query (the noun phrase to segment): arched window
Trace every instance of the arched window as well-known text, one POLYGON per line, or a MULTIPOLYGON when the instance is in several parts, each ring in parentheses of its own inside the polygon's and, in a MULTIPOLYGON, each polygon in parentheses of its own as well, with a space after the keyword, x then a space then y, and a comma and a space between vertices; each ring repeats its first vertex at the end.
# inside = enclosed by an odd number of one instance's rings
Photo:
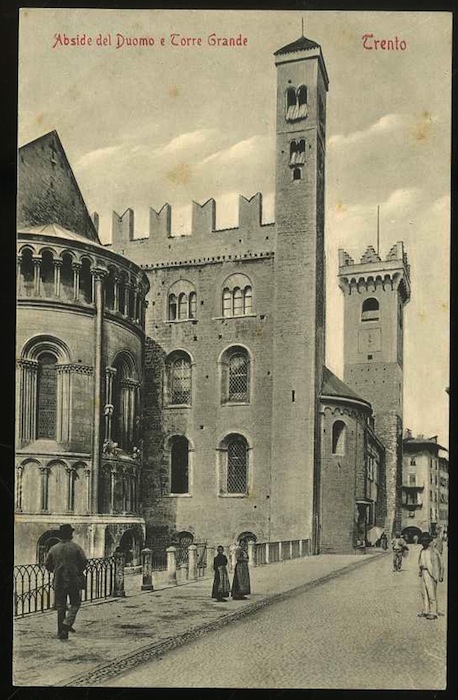
POLYGON ((67 300, 74 300, 74 278, 72 265, 73 259, 70 254, 64 253, 62 256, 62 265, 60 277, 60 294, 62 299, 67 300))
POLYGON ((91 265, 91 261, 87 258, 83 258, 79 278, 79 283, 80 299, 88 304, 92 302, 92 284, 91 265))
POLYGON ((170 405, 191 405, 191 361, 189 355, 183 352, 178 352, 171 355, 168 359, 166 364, 167 372, 167 403, 170 405))
POLYGON ((50 297, 54 295, 54 274, 53 255, 50 251, 46 250, 42 254, 42 259, 40 267, 41 287, 42 295, 46 297, 50 297))
POLYGON ((361 321, 371 321, 379 319, 379 301, 375 298, 371 297, 363 300, 362 308, 361 321))
POLYGON ((332 428, 332 454, 344 454, 345 450, 345 446, 346 426, 343 421, 338 420, 333 423, 332 428))
POLYGON ((229 376, 228 397, 228 401, 235 402, 247 402, 249 398, 249 363, 246 353, 233 353, 229 360, 229 376))
MULTIPOLYGON (((133 446, 135 421, 138 409, 139 398, 138 395, 139 388, 137 370, 133 359, 127 352, 123 352, 118 355, 113 363, 113 367, 116 371, 112 379, 110 379, 113 410, 112 423, 112 440, 118 443, 119 447, 127 451, 131 450, 133 446)), ((109 391, 107 388, 107 395, 109 391)))
POLYGON ((299 140, 293 140, 290 144, 290 166, 301 165, 305 164, 305 139, 301 139, 299 140))
POLYGON ((293 87, 289 87, 286 92, 286 98, 287 108, 295 106, 297 101, 296 92, 295 88, 293 87))
POLYGON ((173 439, 171 447, 171 461, 170 484, 170 492, 173 494, 183 494, 189 492, 189 444, 186 437, 182 436, 173 439))
POLYGON ((227 288, 226 287, 223 291, 223 316, 228 317, 232 316, 232 292, 227 288))
POLYGON ((55 355, 49 352, 42 352, 38 358, 37 393, 37 429, 36 438, 56 440, 57 396, 57 376, 56 367, 57 359, 55 355))
POLYGON ((226 489, 227 493, 246 494, 248 485, 248 446, 244 437, 239 435, 234 435, 229 438, 227 442, 227 482, 226 489))
POLYGON ((307 103, 307 89, 305 85, 302 85, 298 88, 297 93, 297 101, 299 106, 304 105, 307 103))
POLYGON ((293 179, 294 181, 301 180, 302 178, 302 174, 301 169, 297 167, 298 168, 294 168, 293 173, 293 179))
POLYGON ((185 321, 197 318, 197 296, 193 284, 186 280, 178 280, 169 287, 168 296, 167 317, 169 321, 185 321))
POLYGON ((177 299, 174 293, 169 295, 168 304, 168 316, 169 320, 176 320, 177 318, 177 299))
POLYGON ((188 301, 187 296, 184 292, 179 295, 178 304, 178 317, 181 321, 188 318, 188 301))
POLYGON ((301 85, 297 90, 293 87, 289 87, 286 92, 286 121, 293 121, 307 117, 307 89, 305 85, 301 85))
POLYGON ((192 291, 189 295, 189 317, 190 319, 194 319, 196 318, 197 306, 197 302, 196 293, 192 291))
POLYGON ((20 290, 23 295, 29 297, 33 295, 34 291, 34 269, 32 259, 32 252, 29 248, 23 251, 21 261, 21 283, 20 290))
POLYGON ((247 276, 241 273, 235 273, 226 279, 223 287, 222 296, 222 312, 224 317, 237 317, 253 313, 253 293, 251 281, 247 276))
POLYGON ((252 313, 252 290, 251 286, 247 286, 244 291, 244 314, 247 315, 252 313))
POLYGON ((115 300, 115 272, 111 269, 105 281, 105 305, 108 310, 114 310, 115 300))

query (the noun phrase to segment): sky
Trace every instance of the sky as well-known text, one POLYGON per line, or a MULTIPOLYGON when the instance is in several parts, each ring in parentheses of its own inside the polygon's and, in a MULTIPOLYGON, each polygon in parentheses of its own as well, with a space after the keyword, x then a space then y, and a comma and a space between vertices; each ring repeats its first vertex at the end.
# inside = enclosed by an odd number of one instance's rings
POLYGON ((122 213, 130 206, 135 212, 135 237, 146 237, 149 206, 159 210, 166 201, 172 205, 172 231, 180 235, 190 232, 191 202, 215 198, 217 229, 238 225, 238 195, 263 194, 263 221, 274 221, 276 75, 273 52, 298 38, 303 33, 321 45, 330 81, 327 103, 326 209, 327 312, 327 365, 341 377, 343 370, 343 297, 337 286, 337 250, 342 247, 357 261, 369 244, 376 245, 377 206, 380 206, 380 252, 384 257, 395 242, 403 239, 410 263, 412 296, 405 310, 404 371, 404 426, 427 436, 438 435, 441 444, 448 446, 449 329, 451 68, 451 14, 434 12, 233 11, 21 9, 19 71, 19 146, 55 128, 58 132, 90 212, 97 211, 100 217, 100 238, 107 243, 111 236, 111 211, 122 213), (242 47, 210 46, 209 36, 242 38, 242 47), (389 39, 402 50, 375 48, 375 40, 389 39), (147 46, 127 45, 134 36, 148 38, 147 46), (112 44, 97 45, 98 36, 112 44), (92 45, 82 44, 83 37, 92 39, 92 45), (79 43, 64 45, 65 37, 79 43))

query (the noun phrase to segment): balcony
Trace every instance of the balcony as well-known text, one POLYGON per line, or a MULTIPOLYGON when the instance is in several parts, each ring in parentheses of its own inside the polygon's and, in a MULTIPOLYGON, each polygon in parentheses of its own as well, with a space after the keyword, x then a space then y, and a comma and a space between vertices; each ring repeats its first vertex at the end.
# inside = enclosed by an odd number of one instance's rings
POLYGON ((424 490, 424 483, 420 484, 402 484, 402 489, 405 489, 407 493, 409 492, 416 491, 420 491, 424 490))

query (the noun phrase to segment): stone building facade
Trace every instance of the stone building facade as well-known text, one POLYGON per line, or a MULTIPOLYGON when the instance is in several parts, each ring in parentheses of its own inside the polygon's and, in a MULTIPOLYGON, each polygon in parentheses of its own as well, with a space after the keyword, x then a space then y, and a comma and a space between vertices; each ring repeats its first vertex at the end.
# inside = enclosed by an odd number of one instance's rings
POLYGON ((141 457, 139 425, 143 363, 145 298, 149 285, 145 275, 134 263, 101 246, 56 132, 52 132, 19 149, 19 178, 17 287, 16 508, 16 560, 21 563, 41 561, 56 535, 60 523, 70 520, 74 525, 78 539, 90 557, 111 554, 116 546, 121 546, 130 561, 138 560, 145 533, 145 522, 140 513, 140 485, 141 457))
POLYGON ((325 279, 324 220, 327 72, 319 44, 303 37, 275 53, 277 70, 276 201, 275 223, 263 223, 261 193, 249 199, 239 196, 239 227, 217 231, 215 202, 193 203, 191 235, 172 236, 170 205, 151 211, 148 236, 137 235, 132 209, 113 215, 112 243, 101 247, 97 233, 97 214, 91 221, 55 131, 20 150, 18 225, 18 331, 17 542, 20 549, 30 533, 29 561, 54 535, 55 524, 67 519, 76 524, 78 538, 94 557, 121 545, 136 564, 141 543, 153 547, 177 541, 207 541, 211 545, 233 541, 243 533, 259 540, 309 539, 311 553, 361 550, 372 526, 391 528, 394 521, 397 439, 403 409, 399 399, 402 370, 397 311, 407 299, 408 275, 402 244, 395 246, 387 261, 364 259, 354 285, 349 256, 339 270, 339 284, 347 290, 345 348, 347 385, 325 367, 325 279), (398 401, 379 383, 371 396, 352 374, 354 363, 365 362, 350 349, 364 299, 376 295, 385 309, 383 336, 390 339, 378 370, 388 372, 398 401), (51 390, 55 397, 51 408, 46 404, 51 390))

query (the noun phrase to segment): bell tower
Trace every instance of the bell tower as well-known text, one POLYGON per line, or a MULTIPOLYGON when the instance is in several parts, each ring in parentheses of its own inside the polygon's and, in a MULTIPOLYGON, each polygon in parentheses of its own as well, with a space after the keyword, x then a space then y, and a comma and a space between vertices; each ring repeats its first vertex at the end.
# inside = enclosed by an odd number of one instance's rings
POLYGON ((276 225, 274 330, 271 538, 299 537, 316 541, 318 534, 318 509, 319 446, 318 403, 325 349, 325 272, 324 225, 326 106, 328 77, 320 46, 304 36, 274 53, 277 73, 276 182, 275 217, 276 225))
POLYGON ((371 245, 357 263, 343 250, 339 250, 339 286, 344 295, 344 382, 372 405, 376 433, 386 447, 385 502, 386 512, 379 512, 380 522, 384 521, 385 527, 389 533, 400 527, 401 508, 400 499, 402 472, 403 371, 404 307, 410 298, 410 270, 403 242, 398 242, 391 249, 384 260, 371 245))

